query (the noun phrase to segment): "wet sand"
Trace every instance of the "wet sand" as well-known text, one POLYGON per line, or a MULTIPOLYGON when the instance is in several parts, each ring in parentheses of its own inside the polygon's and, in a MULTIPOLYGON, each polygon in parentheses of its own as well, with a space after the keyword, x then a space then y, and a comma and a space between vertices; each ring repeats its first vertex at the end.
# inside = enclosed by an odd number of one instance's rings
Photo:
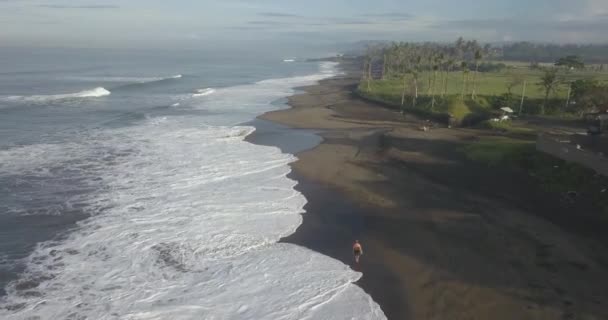
POLYGON ((307 247, 345 262, 364 274, 358 284, 378 302, 389 319, 608 319, 608 258, 605 240, 590 229, 570 228, 567 220, 553 219, 551 205, 537 205, 542 197, 526 177, 517 172, 499 171, 469 162, 460 151, 463 144, 481 134, 473 130, 438 128, 425 133, 418 128, 429 123, 355 98, 351 93, 357 81, 356 77, 345 76, 322 81, 319 85, 303 88, 305 92, 290 98, 289 103, 293 108, 264 114, 256 125, 259 130, 248 138, 251 142, 277 146, 288 152, 295 152, 300 160, 293 164, 292 178, 300 182, 297 188, 308 198, 303 224, 296 233, 283 240, 307 247), (352 265, 351 243, 356 239, 362 240, 365 253, 359 266, 352 265), (315 133, 323 138, 322 144, 315 138, 315 133))

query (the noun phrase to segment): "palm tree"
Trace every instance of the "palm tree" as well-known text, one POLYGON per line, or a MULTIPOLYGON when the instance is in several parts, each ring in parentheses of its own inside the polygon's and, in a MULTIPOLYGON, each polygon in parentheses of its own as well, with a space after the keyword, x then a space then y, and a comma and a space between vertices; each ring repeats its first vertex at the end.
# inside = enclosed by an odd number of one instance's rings
POLYGON ((543 76, 541 77, 541 81, 539 84, 544 90, 545 93, 543 105, 541 107, 541 114, 545 114, 547 104, 550 94, 555 91, 559 82, 557 73, 558 69, 552 68, 550 69, 546 69, 543 76))
POLYGON ((420 55, 418 55, 414 57, 414 63, 413 74, 415 90, 415 98, 417 101, 419 89, 418 88, 418 80, 419 76, 420 64, 422 59, 420 55))
MULTIPOLYGON (((441 52, 436 56, 435 63, 436 67, 437 67, 435 71, 435 76, 434 83, 437 79, 437 74, 438 72, 440 76, 443 76, 443 70, 442 68, 444 63, 445 57, 445 53, 441 52)), ((439 87, 440 88, 440 92, 442 92, 441 90, 443 82, 443 79, 440 79, 441 83, 439 87)), ((432 85, 435 87, 435 83, 432 85)), ((443 96, 443 94, 440 95, 443 96)), ((440 50, 442 49, 437 49, 440 50)))
POLYGON ((415 93, 413 97, 413 107, 415 108, 417 104, 418 92, 418 82, 419 74, 417 70, 413 70, 412 73, 415 91, 415 93))
POLYGON ((463 72, 462 91, 461 98, 464 100, 467 84, 467 76, 469 71, 468 68, 466 61, 462 61, 461 64, 462 72, 463 72))
POLYGON ((459 37, 455 43, 454 45, 456 52, 456 56, 461 59, 465 59, 464 58, 465 40, 462 38, 464 37, 459 37))
MULTIPOLYGON (((439 68, 439 64, 436 63, 432 68, 433 68, 433 79, 431 92, 432 98, 432 109, 434 108, 435 102, 435 89, 436 79, 439 68)), ((438 60, 435 61, 438 62, 438 60)))
MULTIPOLYGON (((403 84, 401 100, 401 107, 403 107, 405 103, 405 99, 407 87, 407 76, 410 70, 409 69, 404 72, 403 72, 402 76, 403 84)), ((406 63, 404 60, 404 64, 406 63)))
MULTIPOLYGON (((366 56, 363 61, 363 65, 361 77, 361 84, 362 82, 367 80, 367 70, 368 70, 367 66, 368 62, 368 58, 366 56)), ((369 88, 369 82, 368 84, 368 90, 369 88)))
POLYGON ((568 109, 570 105, 570 101, 572 92, 573 84, 574 83, 570 82, 568 84, 568 91, 567 95, 566 106, 565 105, 566 110, 568 109))
POLYGON ((434 56, 434 52, 433 52, 429 50, 429 52, 427 52, 427 59, 429 71, 427 93, 427 95, 430 95, 432 87, 433 75, 432 68, 435 57, 434 56))
POLYGON ((475 52, 474 56, 476 67, 474 75, 473 86, 472 94, 471 97, 472 99, 476 98, 477 82, 478 73, 479 67, 480 62, 483 57, 481 50, 477 49, 475 52))
POLYGON ((454 58, 449 58, 447 62, 446 73, 445 71, 444 87, 442 97, 443 95, 444 94, 448 95, 448 89, 449 75, 455 65, 455 61, 454 58))
POLYGON ((364 62, 364 66, 363 79, 366 80, 367 86, 367 90, 370 91, 371 91, 371 75, 372 59, 370 56, 366 56, 364 62))
POLYGON ((521 98, 519 111, 519 115, 521 115, 523 110, 523 106, 525 101, 526 92, 527 84, 527 80, 524 80, 523 83, 522 93, 521 98))
POLYGON ((405 99, 407 87, 407 73, 403 73, 402 78, 403 76, 403 84, 401 100, 401 107, 403 107, 405 102, 405 99))

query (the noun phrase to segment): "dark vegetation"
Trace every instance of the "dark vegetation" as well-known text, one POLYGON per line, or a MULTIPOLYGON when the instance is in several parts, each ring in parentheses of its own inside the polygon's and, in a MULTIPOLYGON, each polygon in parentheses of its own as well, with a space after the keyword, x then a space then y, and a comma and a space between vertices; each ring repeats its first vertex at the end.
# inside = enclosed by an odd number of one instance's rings
POLYGON ((555 44, 539 44, 527 42, 518 42, 505 45, 496 50, 498 59, 517 61, 533 61, 550 63, 567 56, 578 56, 588 62, 597 64, 608 63, 608 44, 601 45, 595 44, 584 45, 568 44, 563 45, 555 44))
POLYGON ((559 195, 560 200, 566 205, 579 201, 585 201, 596 206, 604 213, 608 213, 608 178, 598 174, 593 170, 574 163, 565 161, 538 151, 533 141, 506 137, 486 137, 477 142, 467 145, 463 150, 470 159, 493 167, 505 166, 523 170, 537 182, 546 192, 559 195))

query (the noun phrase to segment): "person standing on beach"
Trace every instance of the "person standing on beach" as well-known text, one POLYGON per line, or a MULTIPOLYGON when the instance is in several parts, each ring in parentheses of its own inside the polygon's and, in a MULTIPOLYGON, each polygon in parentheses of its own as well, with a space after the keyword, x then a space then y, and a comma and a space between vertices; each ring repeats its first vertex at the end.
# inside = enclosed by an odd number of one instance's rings
POLYGON ((355 240, 355 242, 353 245, 353 252, 355 259, 356 263, 359 263, 360 256, 364 253, 363 252, 361 244, 360 245, 359 240, 355 240))

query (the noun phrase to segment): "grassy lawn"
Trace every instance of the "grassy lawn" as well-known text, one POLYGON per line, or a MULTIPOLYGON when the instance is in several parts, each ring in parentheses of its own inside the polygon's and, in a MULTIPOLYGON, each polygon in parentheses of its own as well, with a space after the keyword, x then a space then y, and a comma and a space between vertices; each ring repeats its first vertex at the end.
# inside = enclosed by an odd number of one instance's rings
MULTIPOLYGON (((481 96, 498 96, 508 93, 507 86, 515 73, 527 81, 526 97, 532 99, 544 99, 544 91, 542 87, 538 85, 543 72, 526 69, 510 69, 502 72, 479 73, 477 83, 477 94, 481 96)), ((403 79, 372 80, 370 90, 368 90, 365 82, 361 84, 361 89, 365 91, 370 91, 380 95, 392 97, 393 100, 400 102, 400 98, 403 90, 403 79)), ((583 72, 575 71, 577 72, 565 73, 563 72, 559 74, 566 81, 573 81, 577 79, 592 78, 602 81, 608 82, 608 73, 599 73, 583 72)), ((458 95, 462 94, 463 78, 462 72, 450 72, 447 78, 448 86, 447 95, 458 95)), ((429 79, 433 77, 432 72, 424 72, 419 75, 419 93, 423 95, 429 94, 429 79)), ((558 87, 557 92, 551 95, 551 98, 556 98, 565 99, 568 92, 568 87, 565 83, 558 87)), ((474 74, 472 71, 469 75, 469 79, 467 87, 465 91, 470 96, 473 86, 473 80, 474 74)), ((440 93, 444 75, 438 74, 435 88, 435 92, 440 93)), ((517 96, 520 96, 524 85, 513 86, 512 93, 517 96)), ((407 75, 406 80, 409 84, 412 79, 412 75, 407 75)))
MULTIPOLYGON (((504 94, 508 93, 507 85, 516 74, 527 81, 525 102, 522 109, 525 114, 538 114, 544 101, 544 90, 539 84, 543 72, 538 70, 532 70, 525 68, 511 68, 501 72, 479 73, 477 81, 477 96, 475 100, 471 99, 471 94, 473 87, 473 75, 471 71, 465 90, 465 98, 462 100, 463 80, 463 72, 451 72, 446 76, 438 72, 434 86, 428 82, 433 79, 434 73, 424 72, 419 75, 418 82, 418 90, 419 96, 415 109, 412 102, 412 98, 414 91, 412 74, 406 75, 406 99, 403 107, 407 110, 418 112, 422 112, 424 116, 435 116, 435 119, 447 119, 447 113, 451 114, 457 122, 467 125, 475 124, 480 120, 486 119, 493 114, 499 114, 498 108, 508 106, 519 112, 519 107, 523 85, 513 86, 511 98, 507 101, 502 98, 504 94), (445 86, 444 76, 447 80, 447 93, 442 96, 445 86), (435 92, 435 104, 432 108, 432 92, 435 92)), ((364 97, 400 108, 403 89, 404 79, 393 79, 382 80, 362 81, 359 86, 358 93, 364 97)), ((561 116, 565 114, 562 110, 565 104, 568 91, 568 85, 562 83, 551 96, 546 109, 546 113, 561 116)), ((574 71, 569 73, 561 72, 559 77, 564 81, 573 81, 577 79, 592 78, 608 83, 608 73, 602 73, 582 71, 574 71)))
POLYGON ((537 152, 533 141, 500 137, 485 137, 464 147, 463 151, 469 159, 491 166, 508 166, 523 169, 540 184, 543 189, 550 192, 562 195, 574 190, 586 201, 591 201, 608 214, 608 178, 598 175, 592 170, 574 163, 567 162, 541 152, 537 152))

